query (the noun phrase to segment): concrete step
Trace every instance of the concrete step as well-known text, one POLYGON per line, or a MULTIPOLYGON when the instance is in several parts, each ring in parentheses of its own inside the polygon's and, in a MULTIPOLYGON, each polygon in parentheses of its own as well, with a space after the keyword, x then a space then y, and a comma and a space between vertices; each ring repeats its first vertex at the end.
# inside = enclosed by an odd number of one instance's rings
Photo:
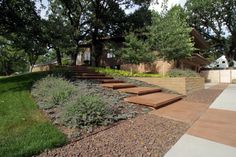
POLYGON ((155 93, 159 92, 162 90, 159 88, 145 87, 133 87, 135 88, 120 89, 119 90, 119 91, 127 93, 141 95, 155 93))
POLYGON ((92 79, 96 80, 105 79, 113 79, 113 77, 101 76, 74 76, 74 78, 81 79, 92 79))
POLYGON ((135 85, 127 83, 104 83, 106 84, 102 84, 101 86, 107 88, 117 89, 128 88, 137 87, 135 85))
POLYGON ((124 81, 120 80, 111 79, 109 80, 100 80, 102 84, 103 83, 124 83, 124 81))
POLYGON ((159 93, 152 93, 154 94, 149 94, 141 96, 139 96, 129 97, 124 99, 126 102, 138 104, 152 107, 157 108, 167 105, 171 103, 173 103, 181 99, 183 97, 180 95, 175 94, 159 93))

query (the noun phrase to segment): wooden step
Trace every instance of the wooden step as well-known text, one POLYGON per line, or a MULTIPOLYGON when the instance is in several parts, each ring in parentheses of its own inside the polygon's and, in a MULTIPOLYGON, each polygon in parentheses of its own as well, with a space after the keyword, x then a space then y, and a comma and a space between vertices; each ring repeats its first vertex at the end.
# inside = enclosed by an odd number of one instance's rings
POLYGON ((135 88, 120 89, 119 90, 119 91, 127 93, 140 95, 149 94, 159 92, 162 90, 159 88, 144 87, 133 87, 135 88))
POLYGON ((79 76, 105 76, 105 74, 93 73, 76 73, 78 77, 79 76))
POLYGON ((103 83, 124 83, 124 81, 120 80, 111 79, 109 80, 100 80, 102 84, 103 83))
POLYGON ((139 96, 129 97, 124 99, 126 102, 138 104, 152 107, 157 108, 164 106, 177 101, 181 99, 183 97, 180 95, 175 94, 159 93, 152 93, 154 94, 149 94, 141 96, 139 96))
POLYGON ((94 70, 71 70, 71 72, 78 73, 98 73, 94 70))
POLYGON ((113 79, 113 77, 101 76, 74 76, 74 78, 81 79, 92 79, 96 80, 105 79, 113 79))
POLYGON ((103 87, 115 89, 128 88, 137 87, 135 85, 127 83, 107 83, 100 85, 103 87))

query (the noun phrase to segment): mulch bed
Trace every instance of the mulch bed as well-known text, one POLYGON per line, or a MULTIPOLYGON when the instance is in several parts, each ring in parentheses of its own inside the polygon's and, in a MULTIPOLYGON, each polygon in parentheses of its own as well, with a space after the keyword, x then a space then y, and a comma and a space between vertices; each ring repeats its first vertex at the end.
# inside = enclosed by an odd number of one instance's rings
POLYGON ((114 157, 118 156, 135 157, 143 156, 158 157, 164 156, 164 155, 178 140, 187 130, 189 127, 187 124, 163 118, 153 115, 143 115, 134 119, 128 120, 120 124, 102 132, 100 132, 94 135, 60 148, 49 151, 46 151, 38 156, 42 157, 57 156, 63 157, 72 156, 90 157, 94 156, 95 157, 99 156, 114 157))

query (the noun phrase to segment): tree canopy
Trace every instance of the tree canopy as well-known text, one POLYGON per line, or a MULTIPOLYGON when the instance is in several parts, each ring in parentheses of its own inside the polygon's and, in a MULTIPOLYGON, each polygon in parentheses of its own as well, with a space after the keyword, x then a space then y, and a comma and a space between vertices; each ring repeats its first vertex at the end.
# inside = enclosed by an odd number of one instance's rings
POLYGON ((226 0, 228 1, 222 0, 188 0, 186 4, 186 8, 188 13, 188 18, 190 25, 200 31, 203 36, 209 41, 210 45, 210 50, 211 54, 217 57, 223 54, 225 54, 229 61, 236 58, 236 0, 226 0))
POLYGON ((178 61, 185 58, 190 57, 191 55, 194 51, 194 44, 190 36, 190 33, 192 29, 188 24, 186 20, 186 16, 184 10, 179 6, 173 6, 175 7, 171 8, 168 12, 159 14, 160 13, 153 13, 152 24, 148 29, 148 35, 149 43, 152 49, 153 50, 157 50, 159 54, 159 57, 165 59, 163 60, 172 61, 178 61))

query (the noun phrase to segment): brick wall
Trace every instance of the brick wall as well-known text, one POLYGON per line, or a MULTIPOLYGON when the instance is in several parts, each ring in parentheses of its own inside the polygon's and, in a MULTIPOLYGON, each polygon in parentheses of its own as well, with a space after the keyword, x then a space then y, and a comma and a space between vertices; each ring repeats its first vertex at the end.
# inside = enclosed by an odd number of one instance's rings
POLYGON ((175 66, 174 62, 168 62, 160 60, 158 60, 153 63, 149 64, 138 64, 140 65, 124 64, 120 66, 121 70, 125 70, 130 71, 130 70, 132 66, 133 71, 136 72, 144 73, 147 72, 158 73, 163 74, 163 73, 165 74, 171 70, 171 69, 175 68, 175 66))
POLYGON ((136 77, 132 79, 134 79, 145 82, 151 84, 157 85, 164 88, 174 91, 180 94, 186 95, 194 91, 199 90, 204 88, 204 78, 197 77, 187 78, 183 77, 175 78, 154 78, 140 77, 136 77))

